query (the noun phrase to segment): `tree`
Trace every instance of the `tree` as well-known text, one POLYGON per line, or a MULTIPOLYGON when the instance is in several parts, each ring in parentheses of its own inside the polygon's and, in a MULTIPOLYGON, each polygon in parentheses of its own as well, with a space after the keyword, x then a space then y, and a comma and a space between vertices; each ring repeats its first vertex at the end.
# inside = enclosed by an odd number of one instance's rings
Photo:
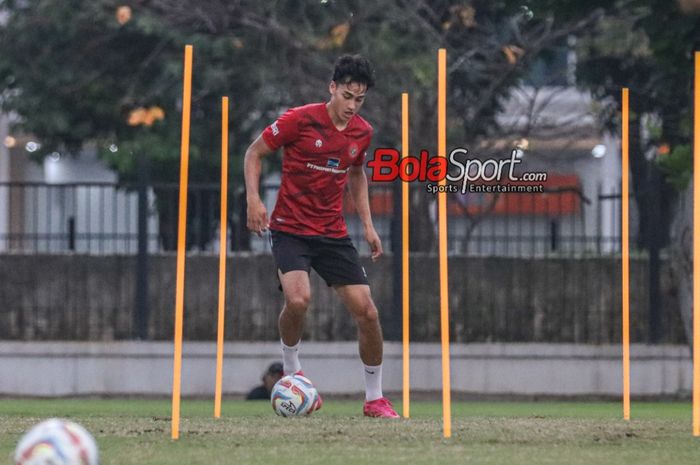
MULTIPOLYGON (((242 152, 249 142, 286 107, 326 99, 331 64, 340 53, 365 53, 377 65, 378 85, 364 111, 375 127, 375 146, 399 146, 401 91, 411 92, 412 122, 412 147, 432 149, 436 140, 436 50, 445 46, 449 54, 449 141, 460 145, 477 143, 479 138, 496 137, 502 130, 494 120, 506 96, 536 58, 570 35, 580 34, 598 20, 607 1, 473 1, 382 0, 374 2, 306 1, 144 0, 125 6, 113 0, 84 0, 48 1, 26 0, 1 3, 8 20, 0 30, 0 80, 4 85, 2 108, 20 115, 23 129, 42 138, 42 156, 56 149, 75 151, 86 141, 97 141, 102 155, 126 182, 135 179, 138 154, 147 155, 154 181, 176 181, 178 173, 182 47, 187 42, 195 46, 192 123, 191 181, 196 182, 216 181, 218 175, 217 134, 219 95, 229 95, 232 100, 233 132, 232 136, 233 176, 240 184, 242 152), (161 108, 163 119, 135 127, 127 124, 157 110, 161 108), (120 148, 116 154, 106 149, 114 143, 120 148)), ((414 250, 432 250, 435 240, 428 213, 431 204, 426 196, 413 196, 413 217, 419 222, 412 237, 414 250)))
MULTIPOLYGON (((2 6, 7 18, 0 31, 0 43, 4 53, 0 57, 0 80, 3 84, 2 109, 20 116, 19 128, 40 138, 42 146, 35 156, 40 158, 53 151, 77 153, 86 142, 97 142, 101 155, 116 172, 123 183, 135 182, 140 157, 147 157, 152 182, 177 182, 179 172, 180 108, 182 89, 182 52, 184 43, 194 43, 196 48, 193 92, 190 179, 193 184, 218 181, 219 166, 218 145, 219 97, 235 89, 235 95, 254 95, 256 82, 247 79, 247 70, 230 65, 230 57, 240 46, 229 38, 209 38, 203 40, 195 35, 172 29, 159 18, 134 7, 126 16, 115 1, 5 1, 2 6), (114 146, 118 148, 115 153, 108 149, 114 146)), ((240 154, 251 128, 249 119, 234 127, 233 154, 240 154)), ((160 208, 161 230, 174 230, 176 209, 160 208)), ((233 116, 253 114, 254 98, 237 100, 233 116)), ((157 189, 158 207, 171 204, 177 193, 169 189, 157 189)), ((231 163, 233 177, 240 177, 240 163, 231 163)), ((210 230, 216 226, 213 218, 203 218, 210 230)), ((211 195, 209 202, 218 202, 217 196, 204 190, 202 195, 211 195)), ((165 235, 165 248, 174 248, 174 242, 168 243, 165 235)))
MULTIPOLYGON (((601 109, 601 118, 612 131, 618 132, 621 87, 630 87, 630 149, 633 190, 640 217, 637 245, 650 253, 651 286, 658 286, 659 250, 670 244, 672 249, 672 264, 679 293, 686 333, 691 341, 691 303, 688 291, 691 254, 688 245, 688 217, 686 188, 691 170, 690 141, 693 53, 700 45, 700 17, 683 12, 677 3, 654 0, 619 2, 627 13, 608 18, 593 30, 581 49, 580 81, 602 101, 609 103, 601 109)), ((652 334, 659 324, 660 320, 652 323, 652 334)))

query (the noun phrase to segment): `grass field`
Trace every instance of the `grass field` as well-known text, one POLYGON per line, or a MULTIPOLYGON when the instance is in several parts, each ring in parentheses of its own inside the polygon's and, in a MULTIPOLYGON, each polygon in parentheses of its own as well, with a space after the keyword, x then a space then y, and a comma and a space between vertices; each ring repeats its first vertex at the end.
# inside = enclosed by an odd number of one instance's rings
POLYGON ((125 465, 274 464, 453 464, 561 464, 570 465, 635 464, 700 464, 700 440, 691 436, 691 415, 689 403, 633 403, 633 421, 627 423, 621 419, 621 406, 617 403, 539 402, 453 402, 453 438, 442 439, 441 403, 435 402, 413 402, 411 419, 395 421, 362 418, 360 401, 327 401, 322 410, 310 418, 285 419, 276 417, 267 402, 224 401, 222 419, 212 419, 213 401, 185 400, 182 407, 181 440, 170 441, 170 404, 168 400, 81 399, 77 400, 28 400, 2 399, 0 405, 0 463, 6 462, 22 432, 39 420, 53 416, 66 417, 82 423, 96 436, 101 452, 103 465, 125 465))

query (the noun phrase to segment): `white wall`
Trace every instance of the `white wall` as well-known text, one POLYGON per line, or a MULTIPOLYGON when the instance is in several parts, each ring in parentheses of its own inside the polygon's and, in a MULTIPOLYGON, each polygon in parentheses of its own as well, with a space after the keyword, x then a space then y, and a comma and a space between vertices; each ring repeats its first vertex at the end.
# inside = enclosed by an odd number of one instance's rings
MULTIPOLYGON (((45 342, 0 342, 0 395, 44 396, 101 395, 170 395, 172 387, 172 359, 173 347, 171 342, 130 342, 105 343, 45 342)), ((621 347, 563 344, 495 344, 452 344, 451 349, 451 383, 453 392, 487 395, 622 396, 621 347)), ((692 383, 692 368, 688 348, 684 346, 654 346, 631 345, 631 395, 658 396, 688 395, 692 383)), ((362 368, 354 342, 336 343, 302 343, 300 354, 305 373, 324 394, 361 394, 363 390, 362 368)), ((279 343, 274 342, 259 343, 227 343, 225 350, 223 392, 229 394, 243 394, 260 382, 261 375, 269 363, 280 359, 279 343)), ((184 344, 182 395, 212 396, 214 391, 216 347, 214 343, 197 342, 184 344)), ((411 388, 413 392, 441 390, 441 352, 439 344, 415 343, 411 345, 411 388)), ((400 343, 386 343, 383 379, 385 392, 399 392, 402 388, 402 347, 400 343)))

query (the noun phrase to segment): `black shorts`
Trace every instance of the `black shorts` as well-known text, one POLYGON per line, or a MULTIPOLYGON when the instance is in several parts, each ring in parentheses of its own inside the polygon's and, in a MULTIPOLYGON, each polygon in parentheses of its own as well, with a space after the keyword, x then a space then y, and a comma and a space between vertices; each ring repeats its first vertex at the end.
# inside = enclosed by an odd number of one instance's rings
POLYGON ((330 238, 319 236, 301 236, 275 230, 271 230, 272 249, 277 268, 282 274, 295 270, 301 270, 309 272, 312 267, 326 282, 330 286, 335 285, 368 284, 367 275, 360 262, 359 255, 350 238, 330 238))

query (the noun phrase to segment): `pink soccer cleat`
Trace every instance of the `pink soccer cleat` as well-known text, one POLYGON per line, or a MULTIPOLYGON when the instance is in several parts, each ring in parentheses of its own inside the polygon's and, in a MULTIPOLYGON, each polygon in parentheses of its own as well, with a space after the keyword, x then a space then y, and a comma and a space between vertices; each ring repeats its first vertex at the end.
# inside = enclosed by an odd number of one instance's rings
POLYGON ((390 401, 386 397, 382 397, 372 401, 366 401, 364 405, 363 411, 365 416, 369 417, 386 418, 399 418, 399 415, 395 411, 390 401))
MULTIPOLYGON (((313 412, 321 409, 323 402, 321 395, 320 395, 317 390, 317 396, 315 401, 310 410, 310 412, 313 412)), ((300 370, 296 372, 295 371, 294 375, 299 375, 305 377, 305 376, 302 370, 300 370)))

